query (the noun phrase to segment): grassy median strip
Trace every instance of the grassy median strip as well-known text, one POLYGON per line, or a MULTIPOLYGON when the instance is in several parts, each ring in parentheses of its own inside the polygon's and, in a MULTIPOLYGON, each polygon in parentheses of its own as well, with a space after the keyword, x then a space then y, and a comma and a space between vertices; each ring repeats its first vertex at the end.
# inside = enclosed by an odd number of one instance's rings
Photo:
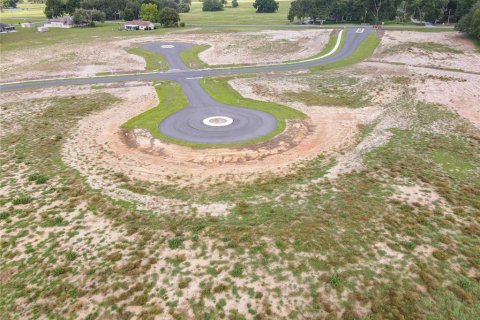
POLYGON ((137 55, 142 57, 145 59, 146 65, 145 69, 148 70, 155 71, 157 70, 166 71, 169 69, 169 65, 165 58, 162 54, 155 53, 141 48, 133 48, 126 50, 128 53, 137 55))
POLYGON ((180 53, 180 57, 187 67, 194 69, 198 69, 205 68, 209 67, 209 65, 200 59, 198 55, 210 47, 209 45, 195 45, 191 47, 191 48, 180 53))
MULTIPOLYGON (((377 35, 376 33, 372 33, 360 44, 354 53, 350 56, 344 59, 324 65, 321 65, 310 68, 311 71, 323 71, 332 69, 345 67, 362 61, 370 57, 380 43, 381 39, 377 35)), ((341 40, 344 41, 345 37, 341 40)))
POLYGON ((158 126, 161 122, 172 114, 182 109, 188 105, 188 100, 179 84, 171 81, 163 81, 157 83, 155 87, 159 100, 159 105, 131 119, 121 126, 126 130, 141 129, 147 129, 155 137, 164 140, 172 140, 172 139, 160 133, 158 129, 158 126))

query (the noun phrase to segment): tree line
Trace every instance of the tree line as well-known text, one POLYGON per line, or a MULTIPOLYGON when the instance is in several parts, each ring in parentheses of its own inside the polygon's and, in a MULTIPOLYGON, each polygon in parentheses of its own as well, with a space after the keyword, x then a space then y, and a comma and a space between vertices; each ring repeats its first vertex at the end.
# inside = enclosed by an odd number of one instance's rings
POLYGON ((154 22, 160 22, 160 17, 169 16, 168 23, 170 26, 172 19, 178 22, 179 18, 178 13, 185 12, 189 12, 190 8, 191 0, 46 0, 45 14, 47 18, 54 18, 66 15, 75 16, 75 11, 85 13, 87 9, 90 13, 95 10, 95 14, 98 10, 103 13, 106 20, 115 20, 119 19, 130 20, 138 19, 142 18, 142 13, 147 20, 154 22))
POLYGON ((318 20, 332 20, 337 22, 344 21, 371 22, 375 23, 388 20, 406 21, 411 18, 418 21, 441 22, 441 23, 458 21, 472 10, 478 4, 478 0, 293 0, 289 10, 288 19, 293 22, 295 19, 302 20, 306 18, 310 18, 315 22, 318 20))

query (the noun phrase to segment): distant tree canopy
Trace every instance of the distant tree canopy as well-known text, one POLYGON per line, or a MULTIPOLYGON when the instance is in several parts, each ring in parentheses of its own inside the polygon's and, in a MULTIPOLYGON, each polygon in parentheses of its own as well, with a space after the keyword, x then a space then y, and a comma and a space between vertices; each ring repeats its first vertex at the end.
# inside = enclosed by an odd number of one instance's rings
POLYGON ((17 4, 20 1, 18 0, 0 0, 0 9, 9 8, 16 8, 17 4))
POLYGON ((460 19, 456 25, 456 29, 465 33, 472 37, 477 38, 475 39, 480 40, 480 1, 477 1, 467 13, 460 19))
POLYGON ((149 4, 145 3, 141 5, 140 12, 140 17, 142 20, 154 22, 158 22, 158 18, 159 14, 158 7, 154 4, 149 4))
POLYGON ((160 11, 159 16, 159 21, 162 26, 166 27, 170 27, 177 26, 179 21, 180 21, 180 17, 177 11, 172 8, 166 7, 160 11))
POLYGON ((220 0, 204 0, 203 3, 202 7, 202 11, 222 11, 224 10, 224 6, 221 2, 220 0))
MULTIPOLYGON (((470 13, 475 27, 475 10, 472 9, 479 0, 293 0, 291 4, 288 15, 290 21, 297 19, 301 21, 305 18, 310 18, 314 21, 319 20, 328 20, 338 22, 344 21, 373 22, 390 21, 394 20, 401 21, 405 21, 410 18, 421 21, 440 22, 460 22, 461 18, 470 13)), ((464 29, 467 22, 468 18, 459 26, 464 29)), ((474 27, 469 26, 470 30, 474 27)))
MULTIPOLYGON (((66 14, 73 15, 76 9, 95 10, 103 12, 106 20, 115 20, 120 18, 126 20, 132 20, 141 18, 141 9, 143 5, 148 5, 149 9, 144 14, 144 18, 148 17, 150 21, 155 22, 159 21, 159 15, 162 9, 166 8, 170 8, 178 12, 189 12, 190 8, 191 0, 46 0, 45 14, 48 18, 52 18, 62 16, 66 14), (155 10, 155 6, 157 13, 154 14, 155 10)), ((8 0, 0 0, 2 3, 8 0)))
POLYGON ((96 21, 103 22, 105 21, 105 13, 101 11, 95 9, 91 9, 91 10, 80 8, 76 8, 73 14, 73 20, 75 24, 81 24, 94 25, 95 20, 96 21))
POLYGON ((255 0, 254 4, 253 2, 253 7, 255 8, 257 13, 272 13, 278 11, 279 5, 279 3, 274 0, 255 0))

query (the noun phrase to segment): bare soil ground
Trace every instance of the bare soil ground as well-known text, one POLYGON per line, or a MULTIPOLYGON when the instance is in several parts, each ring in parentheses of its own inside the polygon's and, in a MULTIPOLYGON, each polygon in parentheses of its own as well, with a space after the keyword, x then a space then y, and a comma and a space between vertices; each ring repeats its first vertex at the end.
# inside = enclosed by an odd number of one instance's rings
MULTIPOLYGON (((479 75, 414 66, 368 61, 346 69, 317 74, 283 73, 233 80, 229 83, 245 97, 278 102, 306 112, 309 120, 289 122, 286 131, 269 142, 243 148, 200 150, 163 143, 140 129, 126 134, 119 126, 127 120, 159 103, 151 84, 137 83, 52 88, 2 93, 0 137, 9 143, 0 152, 2 182, 0 186, 0 235, 3 253, 0 265, 0 279, 5 285, 4 312, 24 318, 58 315, 80 318, 125 319, 193 319, 213 315, 219 318, 285 318, 289 317, 331 319, 362 318, 450 318, 452 314, 467 318, 478 314, 478 230, 478 159, 479 131, 469 127, 467 120, 478 126, 479 75), (221 183, 251 183, 254 191, 230 189, 238 198, 228 201, 208 198, 206 202, 157 195, 125 185, 143 182, 172 189, 172 195, 179 195, 185 185, 200 193, 221 183), (120 99, 97 112, 75 120, 49 109, 54 105, 68 113, 70 104, 97 103, 102 91, 120 99), (337 161, 324 175, 317 167, 298 175, 300 180, 281 180, 321 154, 337 161), (33 173, 44 173, 49 179, 41 184, 30 179, 33 173), (280 181, 270 184, 255 183, 264 176, 277 177, 280 181), (70 120, 67 128, 56 122, 56 116, 70 120), (73 98, 60 105, 55 97, 73 98), (51 125, 65 135, 47 131, 51 125), (379 150, 396 139, 401 142, 379 150), (372 165, 368 153, 375 152, 372 165), (49 149, 54 143, 60 151, 49 149), (28 132, 30 125, 39 131, 28 132)), ((460 66, 467 55, 458 54, 450 58, 460 66)))
POLYGON ((383 61, 397 63, 403 63, 409 65, 444 68, 455 69, 480 73, 480 56, 473 43, 458 32, 430 32, 426 33, 406 31, 389 31, 387 30, 378 49, 377 49, 373 59, 383 61), (438 46, 432 47, 427 45, 433 43, 438 46))
POLYGON ((144 35, 134 38, 119 37, 109 40, 104 39, 93 40, 87 43, 72 43, 68 45, 60 44, 49 46, 47 50, 40 48, 31 49, 28 54, 12 52, 7 55, 2 55, 2 62, 0 68, 2 82, 7 82, 33 79, 76 76, 78 77, 93 76, 99 73, 137 72, 144 71, 145 63, 144 58, 128 53, 124 50, 133 47, 139 47, 142 43, 161 41, 179 41, 210 45, 211 47, 199 55, 208 64, 216 65, 223 64, 249 64, 279 62, 310 57, 320 52, 324 47, 329 38, 330 30, 307 30, 303 31, 269 30, 258 32, 247 32, 195 33, 199 30, 190 30, 185 32, 176 32, 165 35, 152 36, 144 35))
POLYGON ((195 35, 185 34, 180 37, 171 37, 172 40, 194 42, 211 45, 210 48, 200 53, 199 58, 210 65, 243 64, 252 64, 275 63, 306 58, 313 56, 322 51, 329 39, 331 30, 323 29, 321 30, 264 30, 259 32, 213 33, 195 35))

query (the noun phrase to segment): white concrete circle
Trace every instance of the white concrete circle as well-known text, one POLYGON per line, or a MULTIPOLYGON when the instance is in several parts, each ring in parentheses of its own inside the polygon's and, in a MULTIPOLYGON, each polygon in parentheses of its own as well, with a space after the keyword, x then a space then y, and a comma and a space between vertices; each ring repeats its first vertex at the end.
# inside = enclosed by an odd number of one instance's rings
POLYGON ((161 45, 161 48, 166 48, 167 49, 174 48, 174 45, 161 45))
POLYGON ((233 123, 233 119, 228 117, 222 116, 211 116, 213 117, 209 117, 203 120, 203 123, 208 126, 212 126, 216 127, 223 126, 227 126, 233 123))

